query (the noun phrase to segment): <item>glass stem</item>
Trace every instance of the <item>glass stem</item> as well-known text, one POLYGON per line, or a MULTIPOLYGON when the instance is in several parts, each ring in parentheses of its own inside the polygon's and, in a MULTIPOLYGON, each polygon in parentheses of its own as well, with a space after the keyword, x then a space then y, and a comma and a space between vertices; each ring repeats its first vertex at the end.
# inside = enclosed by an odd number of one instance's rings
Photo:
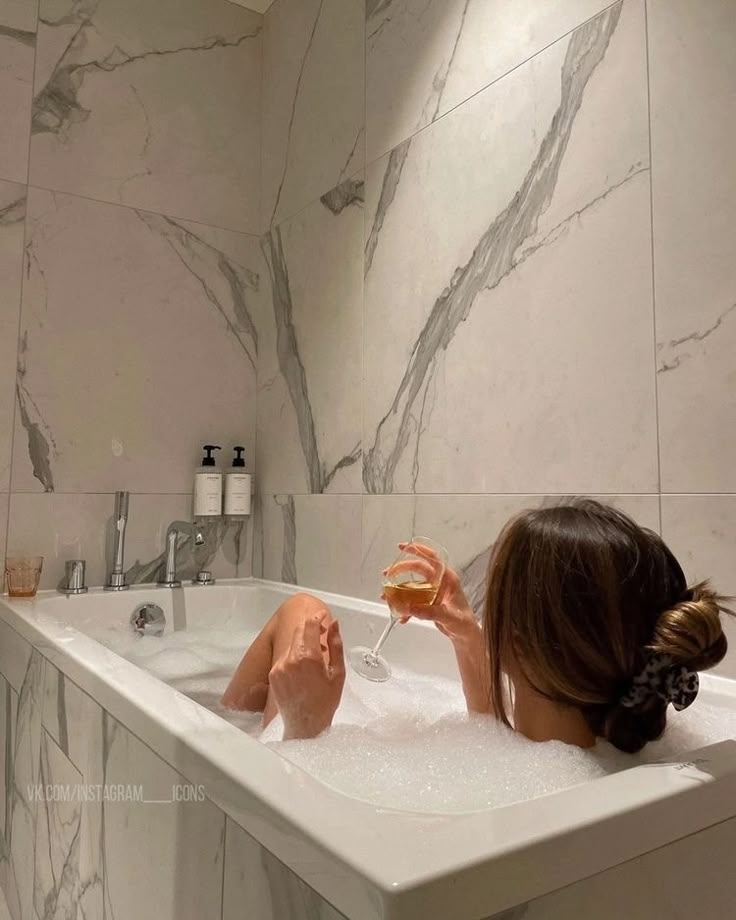
POLYGON ((398 621, 398 619, 392 616, 376 643, 370 654, 374 657, 378 657, 387 638, 398 621))

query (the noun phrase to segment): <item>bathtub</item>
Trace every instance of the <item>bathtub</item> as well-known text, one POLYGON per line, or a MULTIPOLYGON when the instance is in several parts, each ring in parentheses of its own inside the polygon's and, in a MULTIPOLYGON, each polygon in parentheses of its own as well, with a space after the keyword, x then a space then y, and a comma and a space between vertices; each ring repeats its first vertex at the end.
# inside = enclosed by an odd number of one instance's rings
MULTIPOLYGON (((198 627, 237 615, 256 630, 294 587, 250 579, 172 590, 141 586, 118 594, 95 590, 74 599, 43 591, 33 602, 0 598, 0 748, 5 752, 0 879, 14 920, 69 916, 173 920, 277 920, 300 918, 374 920, 480 920, 496 916, 529 918, 698 916, 731 917, 736 889, 731 855, 736 848, 736 741, 724 740, 669 763, 642 766, 529 801, 464 814, 416 813, 382 808, 336 792, 242 731, 90 637, 100 625, 127 631, 132 611, 146 601, 164 609, 167 631, 198 627)), ((428 675, 455 675, 449 643, 430 625, 417 623, 395 631, 386 650, 390 658, 428 675)), ((340 619, 346 647, 373 642, 386 623, 384 606, 317 591, 340 619)), ((705 675, 703 691, 736 709, 736 682, 705 675)))

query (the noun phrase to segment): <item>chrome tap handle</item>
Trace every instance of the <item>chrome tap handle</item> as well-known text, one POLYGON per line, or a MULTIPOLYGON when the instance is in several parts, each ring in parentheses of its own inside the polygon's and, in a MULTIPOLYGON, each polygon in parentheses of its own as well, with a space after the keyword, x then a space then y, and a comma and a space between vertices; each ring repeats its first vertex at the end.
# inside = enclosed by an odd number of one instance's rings
POLYGON ((124 556, 125 534, 128 519, 129 497, 129 491, 116 491, 115 496, 114 523, 115 532, 114 539, 113 566, 105 588, 107 590, 125 590, 129 587, 126 582, 124 567, 124 556))
POLYGON ((159 586, 171 588, 182 586, 178 577, 177 570, 177 554, 179 534, 189 534, 193 546, 202 546, 206 541, 206 531, 197 524, 184 521, 173 521, 167 529, 166 540, 166 556, 165 573, 162 579, 158 582, 159 586))
POLYGON ((59 589, 60 593, 71 595, 76 595, 85 593, 89 590, 85 584, 85 574, 86 564, 85 560, 68 560, 65 564, 66 579, 64 585, 59 589))
POLYGON ((181 582, 177 579, 177 552, 178 530, 174 528, 170 528, 167 533, 166 544, 166 557, 165 574, 162 580, 158 584, 163 587, 173 588, 181 586, 181 582))
POLYGON ((124 572, 124 544, 125 532, 127 525, 129 501, 129 492, 123 491, 118 491, 115 495, 115 507, 114 516, 116 531, 119 536, 116 540, 116 550, 114 560, 113 573, 118 574, 124 572))

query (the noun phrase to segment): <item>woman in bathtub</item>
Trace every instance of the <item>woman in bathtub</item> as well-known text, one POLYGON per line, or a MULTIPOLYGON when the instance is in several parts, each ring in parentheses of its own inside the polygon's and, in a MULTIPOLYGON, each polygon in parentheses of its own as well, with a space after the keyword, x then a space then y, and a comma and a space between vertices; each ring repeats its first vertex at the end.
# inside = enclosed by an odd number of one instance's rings
MULTIPOLYGON (((698 689, 698 672, 712 667, 723 659, 728 645, 721 624, 723 601, 705 582, 688 588, 681 566, 661 538, 619 511, 592 500, 579 499, 562 506, 526 511, 506 524, 494 547, 489 565, 483 624, 479 625, 465 597, 457 573, 447 568, 434 605, 403 608, 404 617, 431 620, 452 643, 469 712, 489 713, 535 741, 555 740, 590 748, 600 736, 625 752, 635 752, 664 732, 668 704, 682 710, 694 700, 698 689)), ((280 711, 284 721, 284 738, 313 738, 331 725, 345 682, 345 665, 339 627, 322 601, 303 593, 284 602, 246 653, 222 699, 225 706, 264 712, 264 726, 280 711)), ((431 576, 440 563, 428 547, 402 544, 417 560, 401 564, 431 576)))

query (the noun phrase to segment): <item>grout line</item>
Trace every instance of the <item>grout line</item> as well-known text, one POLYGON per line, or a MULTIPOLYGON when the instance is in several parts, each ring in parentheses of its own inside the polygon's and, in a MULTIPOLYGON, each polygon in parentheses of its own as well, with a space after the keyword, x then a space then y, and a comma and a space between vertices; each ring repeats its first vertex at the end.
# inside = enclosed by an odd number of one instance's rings
POLYGON ((360 274, 361 292, 361 367, 360 408, 361 416, 360 439, 359 480, 361 497, 360 506, 360 532, 359 563, 357 575, 359 588, 363 586, 363 559, 365 551, 365 522, 366 496, 363 472, 365 457, 366 373, 366 297, 365 252, 367 229, 367 202, 365 192, 367 177, 368 139, 367 108, 368 83, 367 51, 368 27, 367 18, 364 14, 363 19, 363 176, 364 189, 362 212, 361 270, 360 274))
MULTIPOLYGON (((325 493, 313 492, 299 492, 282 489, 265 489, 263 496, 291 496, 297 498, 361 497, 373 499, 387 499, 399 497, 446 498, 466 497, 471 498, 503 498, 526 497, 534 498, 545 497, 562 497, 593 496, 617 498, 626 497, 658 498, 659 492, 623 491, 606 492, 599 490, 566 491, 560 492, 547 491, 537 492, 528 491, 516 492, 418 492, 413 491, 384 493, 330 491, 325 493)), ((722 493, 678 493, 688 495, 701 495, 705 494, 722 495, 731 495, 736 493, 726 492, 722 493)))
POLYGON ((179 222, 184 222, 209 229, 221 231, 259 240, 261 235, 259 232, 244 231, 209 223, 203 221, 151 209, 93 197, 76 192, 29 182, 27 188, 47 192, 53 195, 65 195, 70 197, 132 212, 140 212, 146 214, 150 214, 179 222))
POLYGON ((561 35, 555 38, 526 58, 461 100, 455 105, 424 126, 403 137, 400 142, 373 158, 370 162, 366 161, 366 167, 376 162, 391 153, 394 149, 421 134, 440 122, 448 115, 460 108, 476 97, 520 68, 524 66, 556 44, 567 38, 588 23, 596 19, 614 7, 625 1, 623 0, 614 0, 596 13, 581 21, 561 35))
MULTIPOLYGON (((66 495, 114 496, 117 490, 56 490, 49 492, 40 489, 38 490, 15 490, 10 494, 18 496, 22 495, 26 496, 61 495, 68 496, 66 495)), ((192 491, 168 492, 150 492, 144 491, 126 490, 132 496, 167 497, 177 498, 186 497, 191 497, 192 491)))
POLYGON ((18 365, 23 315, 23 300, 26 270, 26 248, 28 244, 29 226, 28 216, 31 148, 33 105, 35 99, 38 47, 38 33, 40 18, 40 0, 36 1, 36 20, 35 27, 36 39, 33 52, 33 72, 31 84, 31 105, 27 127, 26 164, 26 176, 25 185, 26 193, 23 226, 23 241, 20 254, 20 282, 17 305, 18 313, 16 341, 15 372, 13 394, 13 408, 10 431, 10 463, 8 483, 8 498, 5 525, 5 554, 10 549, 10 522, 13 497, 13 484, 15 461, 15 440, 18 400, 17 396, 18 376, 18 365))
POLYGON ((223 815, 224 824, 223 831, 222 864, 221 895, 221 901, 220 920, 225 920, 225 881, 227 858, 227 828, 229 816, 221 808, 220 810, 223 815))
POLYGON ((268 10, 262 14, 262 21, 260 49, 260 74, 259 97, 259 117, 260 121, 258 193, 258 234, 259 240, 269 229, 264 227, 264 149, 265 127, 265 78, 264 73, 265 69, 266 33, 266 17, 268 10))
MULTIPOLYGON (((364 89, 365 108, 364 123, 364 145, 365 149, 363 170, 367 176, 368 168, 390 154, 393 150, 435 126, 448 115, 454 112, 484 92, 558 43, 567 38, 583 26, 601 16, 625 0, 615 0, 596 13, 578 23, 566 32, 552 40, 532 54, 472 93, 432 121, 404 136, 398 143, 372 158, 368 160, 367 125, 367 63, 363 63, 366 82, 364 89)), ((316 204, 325 193, 336 186, 330 186, 293 212, 285 215, 270 226, 275 227, 280 226, 296 217, 308 208, 316 204)), ((353 178, 361 172, 360 168, 353 173, 344 177, 343 181, 353 178)), ((367 48, 367 40, 363 43, 367 48)), ((364 55, 367 59, 367 50, 364 55)))
MULTIPOLYGON (((389 493, 371 493, 363 491, 330 491, 325 493, 290 491, 286 489, 267 489, 261 493, 265 496, 292 496, 300 498, 361 497, 373 499, 387 499, 401 497, 420 497, 428 499, 465 497, 469 498, 562 497, 582 496, 659 498, 660 496, 699 497, 729 497, 736 496, 736 490, 708 491, 628 491, 624 490, 608 491, 593 489, 585 490, 547 491, 510 491, 506 492, 460 491, 455 492, 447 491, 438 492, 422 491, 397 491, 389 493)), ((56 490, 52 492, 46 492, 40 490, 0 490, 0 495, 11 496, 114 496, 115 490, 56 490)), ((191 491, 163 492, 128 490, 131 496, 158 498, 191 498, 191 491)))
POLYGON ((20 181, 16 178, 9 178, 3 175, 0 175, 0 182, 27 188, 28 185, 27 180, 23 181, 20 181))
MULTIPOLYGON (((255 494, 251 494, 251 514, 243 530, 246 530, 246 555, 244 561, 252 576, 255 570, 257 533, 256 528, 257 503, 261 500, 258 491, 259 484, 257 479, 258 463, 259 421, 258 408, 260 387, 263 315, 264 304, 258 296, 258 318, 255 322, 257 337, 256 343, 253 406, 254 411, 253 426, 253 455, 251 460, 252 482, 255 486, 255 494), (249 534, 250 536, 250 553, 247 552, 249 534)), ((265 278, 268 272, 262 247, 263 234, 264 143, 265 131, 265 81, 266 19, 267 9, 261 16, 260 47, 259 121, 258 200, 258 257, 263 268, 259 270, 259 275, 265 278)), ((269 309, 273 308, 273 295, 272 286, 269 282, 270 300, 269 309)), ((225 857, 223 851, 223 901, 222 910, 224 916, 224 869, 225 857)), ((260 524, 260 541, 263 545, 263 524, 261 515, 260 524)), ((259 295, 263 292, 260 285, 259 295)))
POLYGON ((650 234, 651 256, 653 359, 654 379, 655 414, 655 429, 657 449, 657 472, 659 499, 659 529, 662 534, 662 477, 660 423, 657 344, 658 344, 655 258, 653 189, 654 181, 651 114, 651 71, 649 51, 649 37, 648 0, 644 1, 645 33, 647 108, 649 155, 649 175, 650 193, 649 197, 650 211, 650 234))

